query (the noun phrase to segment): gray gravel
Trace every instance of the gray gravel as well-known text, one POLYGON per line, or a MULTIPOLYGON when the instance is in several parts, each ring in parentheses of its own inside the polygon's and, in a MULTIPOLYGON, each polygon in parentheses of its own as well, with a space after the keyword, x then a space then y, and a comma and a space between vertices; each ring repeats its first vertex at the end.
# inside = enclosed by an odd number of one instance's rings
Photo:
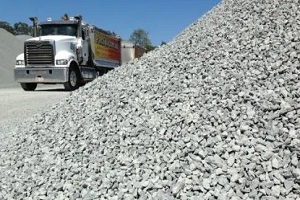
POLYGON ((0 106, 0 142, 4 136, 5 138, 9 132, 16 127, 16 125, 26 121, 32 117, 37 113, 39 113, 50 107, 54 104, 67 97, 71 93, 67 91, 64 91, 64 87, 61 85, 46 85, 40 84, 35 91, 31 92, 25 91, 18 85, 17 87, 3 88, 0 87, 0 97, 1 101, 0 106))
POLYGON ((266 200, 277 199, 300 199, 300 142, 299 138, 300 120, 299 88, 300 28, 300 4, 298 0, 224 0, 211 11, 188 27, 170 43, 104 76, 72 93, 68 98, 32 119, 31 123, 22 125, 7 138, 0 142, 0 199, 6 199, 260 199, 266 200))

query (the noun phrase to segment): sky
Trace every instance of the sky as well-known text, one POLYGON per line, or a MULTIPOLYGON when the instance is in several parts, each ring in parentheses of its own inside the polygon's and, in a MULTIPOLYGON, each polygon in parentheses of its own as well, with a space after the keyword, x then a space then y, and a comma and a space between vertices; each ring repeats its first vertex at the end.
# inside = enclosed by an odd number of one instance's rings
POLYGON ((188 26, 205 14, 222 1, 220 0, 87 0, 83 1, 75 0, 9 0, 1 4, 0 11, 0 21, 4 21, 10 23, 13 27, 13 23, 22 22, 32 25, 28 17, 37 17, 39 22, 44 21, 48 18, 59 19, 66 13, 70 16, 81 15, 86 22, 108 31, 115 32, 124 39, 128 39, 134 30, 141 28, 147 32, 150 40, 154 46, 160 45, 162 41, 169 42, 188 26))

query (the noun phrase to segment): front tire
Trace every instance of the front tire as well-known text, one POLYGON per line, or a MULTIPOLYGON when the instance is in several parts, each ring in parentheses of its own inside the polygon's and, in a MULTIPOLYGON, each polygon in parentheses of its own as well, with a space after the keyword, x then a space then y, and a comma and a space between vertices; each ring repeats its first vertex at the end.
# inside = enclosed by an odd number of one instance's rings
POLYGON ((24 91, 34 91, 36 89, 37 85, 37 83, 22 83, 20 84, 24 91))
POLYGON ((69 69, 69 74, 68 81, 65 83, 64 84, 65 90, 71 91, 75 90, 79 88, 79 79, 80 81, 79 73, 77 69, 75 67, 71 66, 69 69))

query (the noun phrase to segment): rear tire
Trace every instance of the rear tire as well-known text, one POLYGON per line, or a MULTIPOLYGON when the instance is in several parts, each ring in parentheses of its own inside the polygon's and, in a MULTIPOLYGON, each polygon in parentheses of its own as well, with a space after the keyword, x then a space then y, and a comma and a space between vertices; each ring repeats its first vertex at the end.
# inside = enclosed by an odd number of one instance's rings
POLYGON ((34 91, 36 89, 37 85, 37 83, 20 83, 20 84, 24 91, 34 91))
POLYGON ((75 67, 71 66, 69 69, 69 74, 68 81, 65 83, 64 84, 65 90, 71 91, 75 90, 79 88, 79 84, 80 78, 79 73, 77 69, 75 67))

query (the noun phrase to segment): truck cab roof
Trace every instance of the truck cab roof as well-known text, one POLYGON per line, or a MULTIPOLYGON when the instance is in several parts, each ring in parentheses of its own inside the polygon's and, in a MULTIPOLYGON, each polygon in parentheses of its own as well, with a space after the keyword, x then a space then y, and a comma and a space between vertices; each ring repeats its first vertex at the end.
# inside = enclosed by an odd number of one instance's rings
POLYGON ((50 21, 44 21, 38 24, 40 25, 44 25, 57 24, 78 24, 78 21, 76 20, 50 20, 52 21, 48 20, 50 21))

